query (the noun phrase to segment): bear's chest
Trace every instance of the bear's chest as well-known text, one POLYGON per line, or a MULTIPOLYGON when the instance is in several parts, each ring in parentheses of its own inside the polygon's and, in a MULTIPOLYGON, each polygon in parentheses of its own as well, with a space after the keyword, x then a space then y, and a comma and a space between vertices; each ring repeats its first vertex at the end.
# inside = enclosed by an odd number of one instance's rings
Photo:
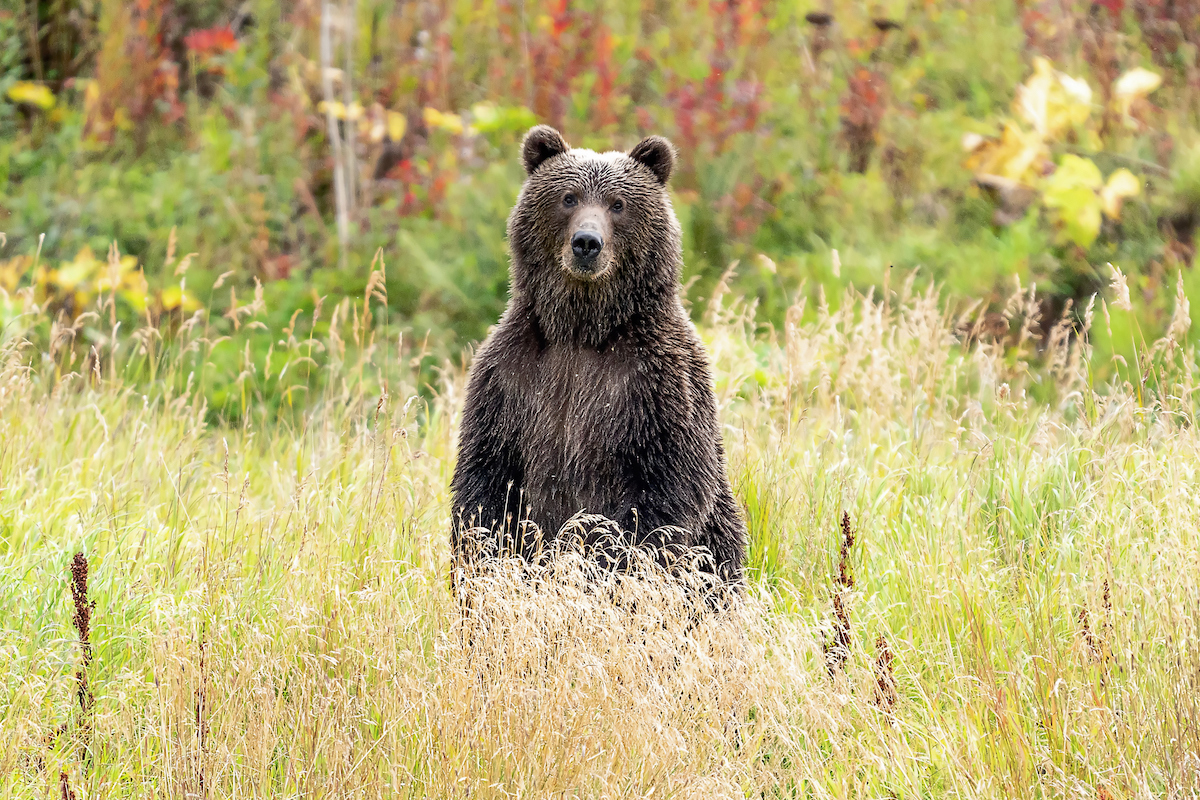
POLYGON ((626 482, 623 471, 636 441, 638 427, 653 410, 646 407, 646 365, 629 353, 550 347, 541 353, 528 367, 521 387, 527 415, 521 426, 521 443, 527 492, 530 502, 558 524, 578 510, 614 513, 626 482))

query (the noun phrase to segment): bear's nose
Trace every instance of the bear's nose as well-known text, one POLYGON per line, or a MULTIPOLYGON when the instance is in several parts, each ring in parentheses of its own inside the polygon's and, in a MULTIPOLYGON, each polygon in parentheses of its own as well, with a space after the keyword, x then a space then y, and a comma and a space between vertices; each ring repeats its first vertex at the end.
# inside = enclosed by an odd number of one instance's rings
POLYGON ((603 240, 597 233, 587 230, 581 230, 574 233, 571 240, 572 250, 576 258, 583 262, 589 262, 595 259, 603 247, 603 240))

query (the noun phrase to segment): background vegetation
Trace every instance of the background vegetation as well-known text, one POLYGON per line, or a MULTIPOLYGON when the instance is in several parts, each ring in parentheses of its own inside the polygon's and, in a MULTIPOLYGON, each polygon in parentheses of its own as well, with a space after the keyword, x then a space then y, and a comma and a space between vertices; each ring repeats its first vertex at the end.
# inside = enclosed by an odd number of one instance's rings
MULTIPOLYGON (((25 286, 70 321, 102 290, 110 245, 128 258, 114 314, 128 325, 146 315, 180 321, 202 304, 219 312, 210 323, 230 338, 211 354, 203 385, 213 408, 237 416, 246 354, 260 362, 296 312, 363 293, 376 251, 385 257, 389 322, 437 357, 452 356, 483 335, 503 307, 507 286, 503 221, 522 180, 514 145, 535 120, 556 124, 575 145, 626 148, 649 131, 667 134, 682 152, 673 195, 685 230, 687 277, 706 298, 729 263, 740 262, 732 285, 775 327, 803 289, 837 299, 842 285, 885 285, 916 269, 919 283, 935 282, 958 303, 983 300, 996 326, 1015 279, 1039 289, 1043 337, 1069 301, 1075 313, 1111 278, 1110 261, 1127 273, 1138 324, 1152 337, 1167 325, 1177 270, 1195 299, 1193 228, 1199 214, 1200 8, 1166 0, 836 3, 738 2, 458 2, 210 0, 41 0, 0 9, 0 232, 0 289, 11 295, 25 286), (268 312, 253 329, 240 326, 236 314, 260 284, 268 312)), ((1133 357, 1129 329, 1096 347, 1133 357)), ((102 343, 99 331, 85 326, 75 344, 84 350, 102 343)))

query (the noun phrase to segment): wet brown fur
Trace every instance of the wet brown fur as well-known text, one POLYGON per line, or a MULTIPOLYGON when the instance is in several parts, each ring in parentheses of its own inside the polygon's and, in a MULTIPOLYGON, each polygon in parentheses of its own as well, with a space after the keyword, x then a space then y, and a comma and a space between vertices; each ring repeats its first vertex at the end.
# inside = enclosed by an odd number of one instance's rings
POLYGON ((670 144, 660 137, 647 137, 628 154, 570 149, 555 129, 538 125, 527 134, 522 151, 528 177, 509 220, 512 296, 505 314, 477 354, 470 375, 452 491, 455 522, 452 541, 457 559, 468 561, 479 548, 511 548, 530 558, 575 514, 582 511, 610 516, 626 533, 629 545, 706 548, 712 557, 707 567, 728 581, 741 579, 745 526, 728 482, 707 355, 680 301, 681 236, 666 188, 675 159, 670 144), (571 253, 572 235, 583 226, 603 237, 603 250, 586 265, 571 253))

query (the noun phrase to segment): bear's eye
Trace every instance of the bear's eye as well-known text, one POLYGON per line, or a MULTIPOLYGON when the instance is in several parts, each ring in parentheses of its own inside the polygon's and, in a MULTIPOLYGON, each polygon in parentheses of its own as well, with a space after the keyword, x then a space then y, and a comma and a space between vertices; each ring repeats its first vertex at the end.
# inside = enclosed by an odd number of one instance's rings
POLYGON ((610 207, 612 212, 616 213, 620 213, 624 208, 624 203, 622 199, 617 199, 612 203, 610 207))
POLYGON ((563 202, 564 206, 571 207, 575 206, 577 203, 577 197, 573 193, 569 193, 564 197, 563 202))

